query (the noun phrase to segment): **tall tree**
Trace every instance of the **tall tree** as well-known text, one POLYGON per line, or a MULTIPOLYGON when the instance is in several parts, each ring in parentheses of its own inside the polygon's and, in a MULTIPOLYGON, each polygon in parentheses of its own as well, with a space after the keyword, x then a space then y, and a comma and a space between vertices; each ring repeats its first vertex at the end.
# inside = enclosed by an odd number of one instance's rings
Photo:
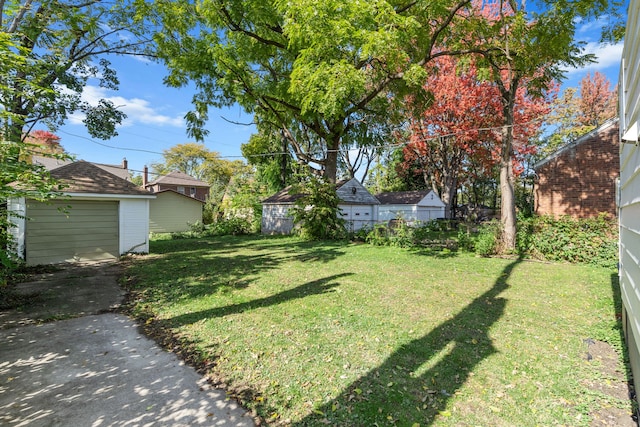
MULTIPOLYGON (((431 74, 425 85, 432 95, 433 100, 426 109, 419 111, 411 121, 411 141, 405 148, 405 164, 418 167, 426 184, 439 194, 446 207, 445 211, 449 216, 458 189, 463 180, 475 180, 490 177, 500 156, 500 146, 495 129, 500 127, 503 121, 503 110, 498 87, 490 80, 481 80, 472 61, 462 61, 453 57, 443 57, 435 61, 436 72, 431 74)), ((516 123, 528 123, 524 126, 518 126, 514 143, 512 166, 516 175, 522 171, 522 157, 537 150, 532 138, 539 132, 542 120, 534 120, 542 117, 549 112, 550 101, 549 97, 531 96, 522 86, 516 93, 514 116, 516 123)))
POLYGON ((140 0, 136 2, 141 13, 156 11, 158 54, 171 70, 166 83, 181 87, 190 82, 195 83, 194 111, 187 115, 191 134, 198 139, 202 137, 210 106, 222 106, 238 103, 249 113, 253 113, 258 124, 265 123, 281 131, 298 160, 319 166, 327 180, 335 182, 340 149, 346 144, 364 144, 361 138, 376 124, 388 122, 394 103, 402 101, 402 97, 389 95, 414 91, 419 97, 426 72, 423 66, 434 57, 446 53, 435 49, 449 34, 454 21, 465 18, 458 13, 469 6, 471 0, 372 1, 350 0, 248 0, 231 2, 220 0, 156 0, 150 3, 140 0))
POLYGON ((581 79, 577 87, 567 87, 562 96, 556 101, 548 120, 549 124, 556 127, 553 132, 546 140, 542 151, 542 155, 551 153, 561 146, 572 141, 599 126, 605 121, 617 116, 617 87, 611 88, 611 82, 602 74, 596 71, 593 76, 589 73, 581 79))
POLYGON ((151 165, 153 172, 158 175, 166 174, 172 171, 182 172, 197 179, 208 183, 211 187, 209 199, 213 205, 218 205, 222 200, 230 182, 235 175, 240 175, 246 166, 241 160, 231 161, 220 158, 220 153, 209 150, 204 144, 194 143, 185 143, 176 145, 163 151, 164 162, 156 162, 151 165))
POLYGON ((534 11, 530 2, 513 0, 501 0, 485 1, 479 0, 474 3, 474 12, 465 23, 458 28, 461 32, 452 42, 468 49, 475 48, 478 54, 475 60, 478 67, 499 89, 503 120, 500 135, 500 180, 502 236, 503 248, 507 251, 515 251, 516 239, 516 217, 513 168, 514 138, 522 125, 515 120, 517 91, 524 87, 531 96, 542 95, 551 81, 562 79, 564 66, 575 67, 589 62, 594 57, 583 53, 580 42, 574 39, 577 22, 587 20, 606 12, 618 4, 593 0, 580 0, 572 2, 541 1, 534 11))
POLYGON ((610 82, 603 73, 596 71, 593 76, 589 73, 579 82, 580 92, 580 98, 578 102, 579 109, 578 122, 585 126, 589 126, 596 128, 606 120, 617 116, 617 87, 612 90, 610 87, 610 82))
POLYGON ((115 135, 115 127, 124 117, 109 100, 101 99, 97 105, 91 105, 81 100, 82 89, 90 79, 95 79, 103 87, 117 89, 118 79, 106 56, 112 54, 143 55, 148 41, 144 28, 133 21, 127 7, 126 2, 93 0, 83 2, 71 1, 42 1, 0 1, 0 26, 3 36, 0 40, 0 52, 7 56, 10 51, 24 59, 17 66, 3 72, 0 78, 0 105, 9 114, 2 118, 1 129, 4 140, 19 141, 38 123, 43 122, 53 129, 63 123, 72 112, 80 111, 85 114, 84 122, 91 136, 106 139, 115 135))

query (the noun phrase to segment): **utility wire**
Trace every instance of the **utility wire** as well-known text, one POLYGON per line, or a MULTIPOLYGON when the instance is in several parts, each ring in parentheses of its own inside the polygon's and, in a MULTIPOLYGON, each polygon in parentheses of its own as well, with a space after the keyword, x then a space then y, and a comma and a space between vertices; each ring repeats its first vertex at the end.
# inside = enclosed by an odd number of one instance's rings
MULTIPOLYGON (((131 151, 161 155, 165 153, 151 150, 116 146, 100 142, 90 138, 65 131, 60 130, 58 132, 71 136, 83 139, 98 145, 108 148, 125 151, 131 151)), ((459 136, 469 132, 479 132, 500 130, 508 126, 504 125, 503 126, 485 127, 466 130, 457 132, 453 132, 421 138, 424 141, 434 141, 443 138, 459 136)), ((251 154, 246 156, 238 155, 233 155, 219 156, 220 159, 233 159, 254 158, 276 156, 292 154, 289 152, 277 151, 267 153, 251 154)), ((313 157, 321 154, 332 153, 346 153, 351 150, 347 148, 342 148, 333 150, 324 150, 320 152, 309 153, 308 155, 313 157)), ((394 142, 375 147, 384 149, 397 148, 409 144, 406 142, 394 142)), ((544 121, 543 116, 526 122, 512 124, 508 127, 514 128, 544 121)))

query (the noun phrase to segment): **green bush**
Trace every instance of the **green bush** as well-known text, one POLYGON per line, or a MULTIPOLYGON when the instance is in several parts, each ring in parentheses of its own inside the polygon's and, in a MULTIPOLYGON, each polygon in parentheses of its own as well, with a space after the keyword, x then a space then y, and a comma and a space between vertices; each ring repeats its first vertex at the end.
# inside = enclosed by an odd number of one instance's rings
POLYGON ((498 250, 498 244, 502 228, 500 222, 496 221, 491 221, 481 225, 475 243, 474 247, 476 254, 484 257, 496 254, 498 250))
POLYGON ((230 219, 221 220, 209 225, 205 233, 208 235, 246 235, 255 233, 252 222, 244 218, 235 217, 230 219))
POLYGON ((341 218, 339 205, 340 201, 337 195, 335 184, 329 183, 316 178, 313 176, 301 191, 304 196, 295 202, 295 207, 290 210, 296 225, 295 232, 303 238, 313 240, 331 239, 336 240, 347 238, 347 232, 345 226, 345 220, 341 218))
POLYGON ((536 258, 554 261, 566 261, 576 263, 584 263, 616 269, 618 261, 618 230, 616 220, 603 215, 595 218, 583 219, 577 219, 567 216, 556 219, 549 216, 542 216, 525 219, 520 219, 517 242, 519 252, 536 258))

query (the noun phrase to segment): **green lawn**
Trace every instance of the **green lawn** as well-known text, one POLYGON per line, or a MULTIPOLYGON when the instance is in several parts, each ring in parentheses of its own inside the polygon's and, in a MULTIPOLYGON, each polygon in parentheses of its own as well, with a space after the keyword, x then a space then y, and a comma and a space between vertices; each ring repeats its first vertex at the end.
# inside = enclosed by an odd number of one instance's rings
POLYGON ((480 258, 464 253, 424 253, 396 248, 344 243, 307 243, 291 237, 220 237, 204 239, 151 241, 151 255, 134 260, 128 272, 129 285, 136 296, 132 310, 152 328, 170 330, 201 366, 206 366, 211 376, 269 423, 301 425, 411 426, 442 425, 498 426, 517 425, 590 425, 589 411, 610 405, 632 411, 628 403, 586 388, 585 383, 604 381, 596 360, 587 361, 587 339, 603 340, 620 349, 620 338, 612 289, 617 281, 615 271, 587 266, 539 263, 512 259, 480 258))

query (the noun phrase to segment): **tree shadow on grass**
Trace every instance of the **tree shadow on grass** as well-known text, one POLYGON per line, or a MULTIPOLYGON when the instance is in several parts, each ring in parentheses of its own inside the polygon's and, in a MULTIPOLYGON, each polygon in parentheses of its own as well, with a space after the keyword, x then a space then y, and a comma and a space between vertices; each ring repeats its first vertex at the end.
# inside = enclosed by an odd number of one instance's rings
MULTIPOLYGON (((488 329, 504 315, 506 300, 498 296, 509 287, 508 282, 511 272, 522 261, 518 259, 507 265, 490 289, 476 298, 454 317, 439 325, 426 335, 405 344, 388 357, 385 362, 354 382, 336 398, 320 407, 295 425, 299 426, 320 425, 370 426, 375 425, 411 425, 417 423, 423 426, 432 424, 438 417, 447 415, 445 410, 452 395, 461 388, 476 366, 496 352, 488 329)), ((476 408, 481 411, 487 408, 476 408)))
POLYGON ((248 287, 264 273, 276 269, 281 265, 292 261, 303 262, 329 262, 344 254, 341 244, 317 242, 294 242, 284 239, 256 237, 252 238, 245 237, 240 238, 177 240, 177 246, 173 245, 174 241, 165 241, 167 246, 158 248, 159 256, 139 259, 128 271, 128 288, 133 291, 141 291, 154 294, 151 299, 159 302, 192 299, 227 290, 242 289, 248 287))
POLYGON ((312 281, 270 296, 239 303, 181 315, 171 318, 170 322, 172 326, 179 326, 194 323, 200 320, 205 319, 227 316, 228 315, 242 313, 246 311, 273 306, 297 299, 301 299, 313 295, 318 295, 334 291, 334 288, 340 285, 338 279, 352 275, 354 273, 341 273, 312 281))

